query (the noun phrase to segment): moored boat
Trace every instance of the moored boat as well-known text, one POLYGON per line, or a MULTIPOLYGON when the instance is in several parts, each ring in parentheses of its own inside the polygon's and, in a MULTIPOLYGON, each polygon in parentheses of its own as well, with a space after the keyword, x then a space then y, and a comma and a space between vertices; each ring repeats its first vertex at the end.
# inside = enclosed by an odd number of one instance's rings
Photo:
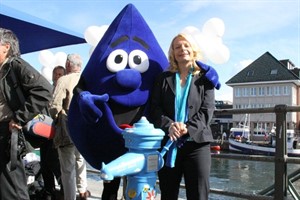
MULTIPOLYGON (((232 151, 245 154, 264 155, 268 155, 273 156, 275 153, 276 142, 276 138, 275 133, 270 133, 269 139, 270 140, 264 143, 257 143, 241 136, 233 137, 232 135, 229 139, 229 150, 232 151)), ((300 144, 299 137, 295 135, 295 131, 291 129, 287 129, 287 150, 288 156, 295 157, 300 157, 300 144)))

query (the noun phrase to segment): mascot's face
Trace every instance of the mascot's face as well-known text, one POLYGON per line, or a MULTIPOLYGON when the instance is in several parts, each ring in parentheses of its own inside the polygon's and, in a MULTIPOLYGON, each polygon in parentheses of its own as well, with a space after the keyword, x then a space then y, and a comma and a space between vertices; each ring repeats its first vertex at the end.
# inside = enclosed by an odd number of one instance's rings
POLYGON ((109 95, 109 101, 125 106, 132 107, 140 106, 146 103, 149 97, 149 92, 152 88, 153 82, 155 78, 167 65, 167 60, 150 29, 135 8, 132 6, 122 11, 119 15, 112 23, 95 49, 83 73, 89 89, 91 93, 101 95, 105 93, 109 95))
POLYGON ((111 101, 126 106, 139 106, 145 104, 149 96, 149 90, 153 83, 155 76, 161 69, 159 65, 155 61, 151 60, 151 53, 149 53, 149 47, 146 42, 141 39, 136 40, 127 36, 123 36, 112 43, 116 46, 109 48, 107 52, 103 55, 103 59, 93 65, 99 69, 88 79, 89 81, 93 80, 93 89, 91 92, 95 94, 101 94, 108 93, 111 101), (131 48, 124 48, 128 46, 131 48))

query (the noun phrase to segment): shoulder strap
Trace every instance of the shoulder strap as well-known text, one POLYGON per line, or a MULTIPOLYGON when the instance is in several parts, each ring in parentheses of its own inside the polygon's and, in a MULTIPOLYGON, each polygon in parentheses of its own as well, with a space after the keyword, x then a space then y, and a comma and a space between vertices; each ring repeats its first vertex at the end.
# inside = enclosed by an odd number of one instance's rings
MULTIPOLYGON (((12 171, 16 169, 17 162, 18 156, 18 144, 19 134, 20 134, 19 130, 13 129, 12 132, 11 137, 11 141, 10 148, 11 146, 10 153, 10 161, 7 165, 7 169, 10 171, 12 171)), ((22 104, 25 102, 25 98, 21 90, 20 86, 17 81, 15 73, 11 63, 12 61, 11 59, 10 62, 10 72, 9 74, 13 82, 13 87, 15 88, 19 99, 22 104)))
POLYGON ((11 135, 10 146, 10 160, 7 164, 7 167, 8 171, 14 171, 16 169, 18 156, 17 154, 18 152, 18 130, 14 128, 12 131, 11 135))
POLYGON ((12 63, 12 59, 10 62, 10 75, 13 82, 14 87, 16 90, 18 96, 21 103, 24 103, 25 102, 25 98, 22 91, 21 90, 20 85, 19 85, 17 80, 16 77, 14 70, 11 63, 12 63))

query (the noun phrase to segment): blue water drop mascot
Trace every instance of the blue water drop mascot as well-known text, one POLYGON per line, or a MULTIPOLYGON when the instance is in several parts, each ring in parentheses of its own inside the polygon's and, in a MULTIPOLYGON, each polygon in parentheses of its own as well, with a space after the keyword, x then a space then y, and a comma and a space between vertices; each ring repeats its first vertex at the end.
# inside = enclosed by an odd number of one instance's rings
MULTIPOLYGON (((80 152, 91 166, 100 170, 102 167, 102 163, 107 163, 123 155, 127 150, 122 133, 124 127, 130 127, 143 116, 147 116, 147 104, 155 77, 163 71, 168 65, 167 59, 151 30, 143 18, 134 5, 128 4, 118 15, 113 21, 96 47, 83 71, 78 84, 74 90, 74 96, 71 103, 68 115, 68 124, 72 140, 80 152)), ((102 196, 102 200, 111 199, 116 199, 120 178, 117 178, 109 183, 104 183, 104 190, 102 196)))

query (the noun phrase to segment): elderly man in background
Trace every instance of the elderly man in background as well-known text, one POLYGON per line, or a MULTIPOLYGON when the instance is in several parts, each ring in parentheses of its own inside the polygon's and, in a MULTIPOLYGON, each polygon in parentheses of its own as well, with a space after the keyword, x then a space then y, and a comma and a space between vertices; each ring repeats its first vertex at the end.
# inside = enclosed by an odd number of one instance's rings
POLYGON ((73 95, 73 89, 79 81, 82 63, 81 55, 75 54, 70 54, 67 56, 66 67, 66 75, 59 78, 56 85, 53 95, 53 99, 50 108, 50 112, 52 117, 58 121, 55 138, 54 139, 54 144, 58 149, 59 157, 61 168, 62 177, 62 182, 64 193, 64 200, 76 200, 76 186, 79 193, 79 199, 84 200, 91 195, 87 188, 87 179, 86 164, 84 159, 75 146, 70 138, 67 123, 67 116, 69 108, 70 103, 73 95))

